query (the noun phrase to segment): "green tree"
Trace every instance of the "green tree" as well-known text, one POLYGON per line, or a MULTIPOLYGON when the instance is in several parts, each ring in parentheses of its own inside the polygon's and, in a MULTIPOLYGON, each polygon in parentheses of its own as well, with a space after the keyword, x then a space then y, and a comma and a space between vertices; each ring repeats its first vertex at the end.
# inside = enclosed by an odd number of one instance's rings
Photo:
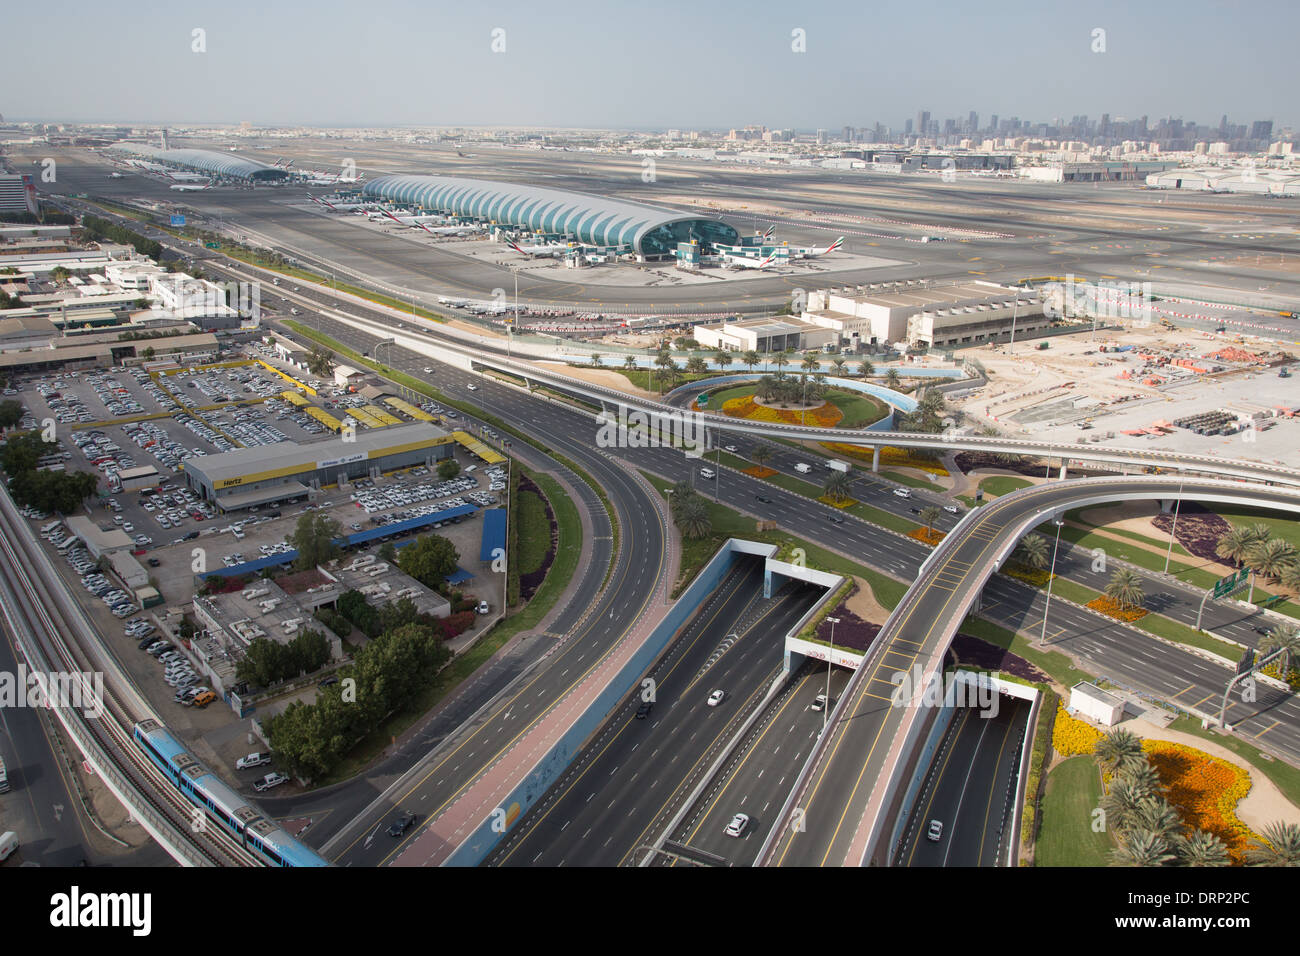
POLYGON ((1142 749, 1142 740, 1127 729, 1118 729, 1110 732, 1098 740, 1094 746, 1094 756, 1104 772, 1115 774, 1125 768, 1147 763, 1147 759, 1142 749))
POLYGON ((156 354, 155 350, 153 346, 146 346, 141 353, 141 357, 146 361, 150 361, 154 359, 156 354))
POLYGON ((414 602, 408 597, 404 597, 396 601, 383 605, 379 610, 379 615, 383 631, 388 632, 407 625, 418 623, 420 619, 420 613, 414 602))
POLYGON ((451 541, 439 535, 422 536, 399 552, 399 565, 402 571, 432 589, 436 589, 450 575, 455 572, 459 562, 459 555, 451 541))
POLYGON ((1137 810, 1141 802, 1147 795, 1139 790, 1128 779, 1120 778, 1113 782, 1101 802, 1101 808, 1104 812, 1107 828, 1118 834, 1130 828, 1136 816, 1137 810))
POLYGON ((1278 661, 1279 671, 1283 676, 1289 674, 1300 653, 1300 630, 1295 625, 1279 624, 1272 628, 1266 636, 1260 641, 1259 650, 1264 654, 1281 651, 1278 661))
POLYGON ((733 361, 733 357, 731 353, 724 349, 718 349, 713 356, 713 360, 720 370, 725 371, 733 361))
POLYGON ((762 360, 760 354, 755 350, 746 350, 740 355, 740 360, 748 369, 752 375, 754 367, 762 360))
POLYGON ((688 374, 697 375, 705 374, 708 370, 707 362, 701 357, 697 356, 692 356, 687 360, 685 369, 688 374))
POLYGON ((440 479, 445 481, 450 480, 456 477, 460 474, 461 468, 459 462, 454 458, 449 458, 440 462, 437 468, 437 473, 440 479))
POLYGON ((1181 865, 1189 867, 1221 867, 1229 865, 1230 861, 1227 848, 1218 836, 1203 830, 1195 830, 1190 836, 1178 839, 1174 844, 1174 850, 1181 865))
POLYGON ((294 531, 286 539, 298 552, 293 565, 298 571, 314 568, 339 556, 340 550, 333 540, 340 536, 341 528, 339 523, 326 515, 315 511, 305 513, 299 517, 294 531))
POLYGON ((801 365, 802 370, 807 374, 818 373, 821 369, 822 363, 815 355, 805 355, 801 365))
POLYGON ((896 368, 890 367, 886 373, 885 378, 885 386, 890 389, 894 390, 898 390, 901 384, 901 377, 896 368))
POLYGON ((602 355, 599 353, 593 352, 590 357, 590 364, 594 367, 601 367, 601 363, 602 355))
POLYGON ((1270 538, 1257 541, 1248 548, 1246 555, 1246 562, 1251 568, 1253 572, 1267 579, 1279 579, 1283 569, 1295 563, 1296 553, 1294 545, 1285 539, 1270 538))
POLYGON ((1174 846, 1177 840, 1182 834, 1183 824, 1177 812, 1162 796, 1152 796, 1143 799, 1138 806, 1135 816, 1135 828, 1154 834, 1164 839, 1170 846, 1174 846))
POLYGON ((636 371, 638 368, 638 364, 636 356, 629 354, 625 356, 624 363, 624 368, 629 372, 636 371))
POLYGON ((21 402, 14 400, 0 401, 0 428, 8 429, 17 425, 23 419, 23 408, 21 402))
POLYGON ((933 533, 933 527, 939 518, 942 512, 938 507, 932 505, 921 509, 919 517, 921 522, 925 524, 928 536, 933 533))
POLYGON ((335 367, 332 351, 320 345, 313 345, 310 349, 307 356, 307 367, 312 374, 324 378, 332 377, 335 367))
POLYGON ((852 478, 850 474, 836 470, 830 474, 823 486, 823 491, 825 495, 838 504, 849 500, 851 496, 852 478))
POLYGON ((684 537, 691 539, 699 539, 707 536, 712 531, 712 522, 706 502, 697 494, 684 496, 681 502, 674 502, 675 520, 684 537))
POLYGON ((773 452, 766 444, 760 443, 754 447, 750 457, 758 467, 765 467, 766 463, 772 459, 773 452))
POLYGON ((1119 848, 1112 853, 1113 865, 1137 867, 1152 867, 1165 865, 1175 860, 1175 856, 1165 838, 1150 832, 1134 828, 1125 834, 1121 840, 1119 848))
POLYGON ((1045 570, 1049 563, 1049 547, 1045 538, 1038 534, 1031 533, 1022 538, 1014 554, 1017 560, 1028 567, 1037 570, 1045 570))
POLYGON ((1295 561, 1281 569, 1279 579, 1281 585, 1294 592, 1300 592, 1300 561, 1295 561))
POLYGON ((1105 588, 1104 594, 1125 609, 1134 609, 1141 608, 1145 599, 1145 593, 1142 580, 1136 572, 1125 568, 1119 568, 1113 572, 1105 588))
POLYGON ((382 543, 377 552, 378 559, 391 563, 396 563, 397 550, 393 542, 387 541, 382 543))
POLYGON ((869 361, 865 359, 861 359, 859 362, 859 375, 866 377, 874 375, 875 371, 874 365, 869 361))
POLYGON ((837 357, 832 360, 832 365, 837 376, 844 376, 847 363, 843 357, 837 357))
POLYGON ((1300 866, 1300 825, 1284 822, 1276 822, 1265 826, 1262 836, 1248 852, 1247 860, 1251 865, 1262 866, 1300 866))

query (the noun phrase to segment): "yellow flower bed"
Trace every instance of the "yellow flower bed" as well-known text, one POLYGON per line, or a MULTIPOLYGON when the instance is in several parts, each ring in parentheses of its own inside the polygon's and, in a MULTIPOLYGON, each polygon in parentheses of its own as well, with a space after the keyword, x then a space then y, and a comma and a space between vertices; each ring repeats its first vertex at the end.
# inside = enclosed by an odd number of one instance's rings
POLYGON ((812 426, 829 428, 838 424, 844 415, 836 406, 829 402, 825 402, 820 406, 803 411, 778 409, 758 404, 751 395, 728 399, 722 406, 723 413, 732 417, 794 425, 806 424, 812 426))
POLYGON ((1071 717, 1063 706, 1059 705, 1054 725, 1052 743, 1054 750, 1063 756, 1082 755, 1093 755, 1096 743, 1105 735, 1083 721, 1071 717))
POLYGON ((945 537, 945 533, 934 529, 917 528, 912 531, 908 532, 908 536, 920 541, 925 544, 934 547, 945 537))
POLYGON ((1000 570, 1003 574, 1039 588, 1045 587, 1049 579, 1049 571, 1042 569, 1033 569, 1017 562, 1010 562, 1000 570))
POLYGON ((838 501, 831 497, 826 495, 822 495, 815 499, 823 503, 839 509, 849 508, 859 502, 851 497, 838 501))
MULTIPOLYGON (((880 464, 885 467, 896 468, 901 467, 912 468, 940 476, 946 476, 950 473, 940 462, 929 460, 913 455, 909 450, 890 446, 881 447, 880 464)), ((821 443, 825 449, 837 455, 843 455, 871 462, 873 455, 872 449, 866 447, 834 442, 821 443)))
POLYGON ((1250 792, 1251 782, 1248 772, 1242 768, 1185 745, 1159 740, 1144 740, 1143 749, 1166 790, 1166 798, 1190 827, 1205 830, 1218 836, 1226 846, 1233 864, 1243 865, 1253 836, 1250 830, 1235 814, 1237 804, 1250 792))
POLYGON ((1142 608, 1125 607, 1107 596, 1103 595, 1086 604, 1086 606, 1122 622, 1129 623, 1139 620, 1147 615, 1148 611, 1142 608))
POLYGON ((1300 690, 1300 672, 1293 666, 1285 677, 1281 673, 1279 661, 1275 660, 1261 670, 1262 674, 1287 682, 1293 690, 1300 690))
POLYGON ((759 466, 755 465, 741 470, 746 474, 760 479, 764 479, 777 473, 776 470, 765 466, 759 466))

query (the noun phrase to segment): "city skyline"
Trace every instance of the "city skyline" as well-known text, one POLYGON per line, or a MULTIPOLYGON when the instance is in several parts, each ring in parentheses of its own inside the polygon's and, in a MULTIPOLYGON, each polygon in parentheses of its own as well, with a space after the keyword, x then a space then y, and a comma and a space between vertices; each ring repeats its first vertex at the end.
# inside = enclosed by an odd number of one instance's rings
POLYGON ((1212 124, 1224 113, 1273 121, 1276 129, 1298 125, 1290 89, 1288 44, 1300 12, 1285 3, 1265 3, 1244 14, 1216 2, 1150 4, 1139 10, 1106 2, 1079 13, 1016 2, 976 15, 953 3, 912 10, 863 11, 842 3, 737 17, 734 12, 701 10, 671 1, 648 13, 578 4, 560 16, 511 2, 483 10, 430 10, 399 0, 370 4, 362 24, 346 26, 351 9, 333 1, 317 4, 309 14, 236 1, 217 10, 193 5, 133 17, 131 3, 106 9, 76 1, 10 13, 11 35, 44 39, 10 50, 11 82, 0 112, 11 120, 325 126, 491 126, 605 129, 726 128, 754 123, 808 129, 885 124, 898 129, 921 108, 938 117, 989 115, 1047 118, 1077 115, 1178 116, 1212 124), (83 71, 50 71, 52 52, 90 64, 111 56, 115 84, 89 84, 83 71), (634 36, 639 57, 620 54, 634 36), (1254 29, 1265 18, 1271 30, 1254 29))

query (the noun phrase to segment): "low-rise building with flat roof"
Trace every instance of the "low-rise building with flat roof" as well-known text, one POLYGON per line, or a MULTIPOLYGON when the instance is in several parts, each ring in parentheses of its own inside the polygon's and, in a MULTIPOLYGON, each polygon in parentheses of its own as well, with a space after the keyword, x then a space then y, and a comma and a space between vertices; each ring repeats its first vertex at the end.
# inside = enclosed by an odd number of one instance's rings
POLYGON ((692 333, 702 347, 732 351, 756 351, 764 354, 778 352, 788 349, 797 351, 817 348, 836 341, 836 335, 830 329, 794 318, 783 317, 779 318, 757 318, 711 325, 696 326, 692 333))

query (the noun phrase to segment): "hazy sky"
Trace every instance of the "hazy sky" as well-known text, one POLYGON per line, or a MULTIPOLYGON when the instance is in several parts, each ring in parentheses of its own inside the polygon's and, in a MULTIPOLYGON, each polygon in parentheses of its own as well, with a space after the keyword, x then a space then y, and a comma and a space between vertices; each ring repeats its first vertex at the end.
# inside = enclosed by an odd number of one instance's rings
POLYGON ((883 122, 896 128, 922 108, 939 120, 973 110, 1049 122, 1053 117, 1171 115, 1215 126, 1224 112, 1236 123, 1273 118, 1276 128, 1300 121, 1295 39, 1300 30, 1300 0, 1262 0, 1240 4, 1207 0, 1134 0, 1130 2, 825 0, 821 2, 644 2, 564 0, 443 4, 400 0, 277 2, 273 0, 218 0, 214 3, 63 2, 12 4, 6 11, 0 113, 11 119, 334 125, 480 125, 660 128, 742 126, 827 128, 883 122), (1105 53, 1092 53, 1094 28, 1105 29, 1105 53), (206 53, 192 52, 195 28, 206 31, 206 53), (804 30, 806 53, 792 51, 794 30, 804 30), (493 30, 504 30, 504 52, 493 53, 493 30))

